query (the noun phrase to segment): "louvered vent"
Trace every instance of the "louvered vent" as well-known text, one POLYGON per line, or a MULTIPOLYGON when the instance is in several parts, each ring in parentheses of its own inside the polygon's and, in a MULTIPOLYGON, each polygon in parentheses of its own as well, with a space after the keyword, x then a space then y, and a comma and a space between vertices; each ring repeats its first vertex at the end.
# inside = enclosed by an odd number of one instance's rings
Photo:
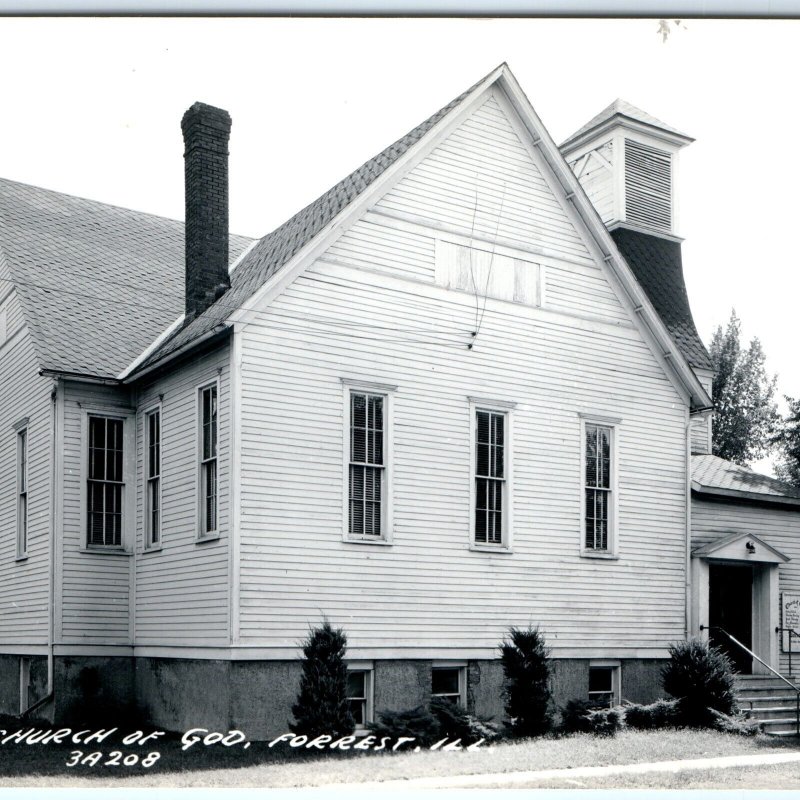
POLYGON ((625 198, 626 220, 671 233, 672 225, 671 200, 671 153, 626 138, 625 143, 625 198))

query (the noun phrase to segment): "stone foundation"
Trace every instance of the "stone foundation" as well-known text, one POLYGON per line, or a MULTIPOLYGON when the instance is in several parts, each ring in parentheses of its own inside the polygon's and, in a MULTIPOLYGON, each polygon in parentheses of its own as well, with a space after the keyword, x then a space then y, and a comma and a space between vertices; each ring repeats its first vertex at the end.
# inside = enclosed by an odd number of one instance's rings
POLYGON ((26 709, 45 696, 47 689, 47 657, 35 655, 27 656, 2 654, 0 658, 0 714, 18 715, 23 705, 26 709), (21 684, 23 665, 23 658, 27 663, 27 684, 24 689, 21 684))
MULTIPOLYGON (((240 729, 253 739, 266 739, 288 731, 300 683, 301 669, 300 661, 239 661, 77 656, 55 658, 55 700, 48 712, 55 722, 93 722, 106 726, 137 722, 166 730, 183 731, 197 727, 223 731, 240 729)), ((374 660, 372 680, 375 716, 382 711, 408 709, 428 702, 433 660, 374 660)), ((470 713, 499 722, 503 719, 503 671, 499 660, 466 661, 466 703, 470 713)), ((621 700, 648 703, 661 696, 660 671, 665 661, 640 659, 618 660, 621 671, 621 700)), ((587 699, 591 661, 580 659, 553 660, 552 690, 554 711, 572 699, 587 699)), ((0 701, 3 713, 19 713, 19 656, 0 656, 0 701)), ((30 657, 31 703, 43 695, 46 688, 46 657, 30 657)))

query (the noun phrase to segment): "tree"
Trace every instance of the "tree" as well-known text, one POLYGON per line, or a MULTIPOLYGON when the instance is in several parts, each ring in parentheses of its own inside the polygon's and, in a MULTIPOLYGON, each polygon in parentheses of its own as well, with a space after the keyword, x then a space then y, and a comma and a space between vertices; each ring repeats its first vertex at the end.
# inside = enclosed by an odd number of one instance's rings
POLYGON ((311 630, 303 645, 302 675, 299 696, 291 709, 296 721, 289 726, 293 732, 311 737, 328 734, 335 738, 352 733, 356 726, 347 701, 347 669, 344 659, 346 648, 346 636, 341 629, 334 630, 326 618, 321 627, 311 630))
POLYGON ((780 422, 773 441, 779 451, 779 459, 776 465, 776 474, 779 479, 800 487, 800 398, 796 399, 786 396, 785 398, 789 409, 787 414, 780 422))
POLYGON ((553 726, 549 706, 551 695, 549 687, 550 669, 549 652, 543 635, 538 628, 519 629, 512 627, 509 631, 508 640, 501 643, 501 661, 505 677, 505 709, 510 721, 509 727, 512 735, 516 737, 538 736, 546 732, 553 726))
POLYGON ((719 325, 713 335, 710 351, 714 372, 713 395, 714 415, 712 425, 713 454, 743 466, 749 466, 751 462, 766 455, 772 447, 774 432, 779 419, 774 398, 777 377, 768 377, 765 368, 765 355, 758 339, 753 337, 747 349, 743 349, 740 340, 742 324, 733 310, 725 331, 719 325))

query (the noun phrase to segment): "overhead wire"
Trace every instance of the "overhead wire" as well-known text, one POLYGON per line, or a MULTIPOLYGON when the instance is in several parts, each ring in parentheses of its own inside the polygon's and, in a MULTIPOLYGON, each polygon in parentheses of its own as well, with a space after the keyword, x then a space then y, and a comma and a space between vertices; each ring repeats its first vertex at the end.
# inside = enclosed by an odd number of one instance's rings
MULTIPOLYGON (((270 319, 277 317, 308 322, 312 324, 354 328, 356 330, 373 330, 390 334, 402 334, 458 337, 470 335, 465 328, 454 328, 449 331, 440 327, 431 329, 411 327, 407 328, 377 325, 349 320, 289 314, 268 310, 249 308, 244 304, 224 303, 224 296, 217 301, 218 307, 228 305, 228 313, 238 310, 270 319)), ((27 281, 0 277, 0 281, 16 286, 23 286, 100 302, 112 305, 123 305, 141 309, 143 304, 140 300, 113 298, 27 281)), ((418 340, 400 339, 386 335, 374 334, 370 337, 357 337, 353 334, 346 334, 357 338, 379 339, 383 341, 405 341, 409 343, 435 343, 432 339, 418 340)), ((155 292, 144 287, 136 287, 129 284, 97 278, 96 282, 112 284, 150 293, 155 292)), ((148 308, 174 314, 175 308, 147 302, 148 308)), ((272 327, 283 330, 295 330, 287 328, 283 329, 250 320, 243 323, 263 327, 272 327)), ((442 339, 441 344, 451 346, 451 342, 442 339)))
POLYGON ((507 186, 505 182, 503 184, 503 193, 501 197, 500 209, 498 213, 489 266, 487 273, 486 288, 484 295, 484 301, 475 336, 479 335, 485 313, 489 287, 495 254, 496 248, 496 243, 499 232, 499 228, 502 217, 507 186))

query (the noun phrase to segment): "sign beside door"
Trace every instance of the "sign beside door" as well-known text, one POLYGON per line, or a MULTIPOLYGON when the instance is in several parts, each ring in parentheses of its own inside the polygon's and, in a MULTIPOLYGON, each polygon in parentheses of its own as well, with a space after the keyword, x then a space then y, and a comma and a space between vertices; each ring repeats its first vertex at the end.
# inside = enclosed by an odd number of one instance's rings
MULTIPOLYGON (((800 652, 800 594, 794 593, 782 593, 782 620, 781 624, 783 628, 790 628, 796 631, 798 635, 792 637, 791 648, 792 652, 800 652)), ((789 635, 788 631, 783 631, 782 636, 782 652, 788 652, 790 648, 789 635)))

